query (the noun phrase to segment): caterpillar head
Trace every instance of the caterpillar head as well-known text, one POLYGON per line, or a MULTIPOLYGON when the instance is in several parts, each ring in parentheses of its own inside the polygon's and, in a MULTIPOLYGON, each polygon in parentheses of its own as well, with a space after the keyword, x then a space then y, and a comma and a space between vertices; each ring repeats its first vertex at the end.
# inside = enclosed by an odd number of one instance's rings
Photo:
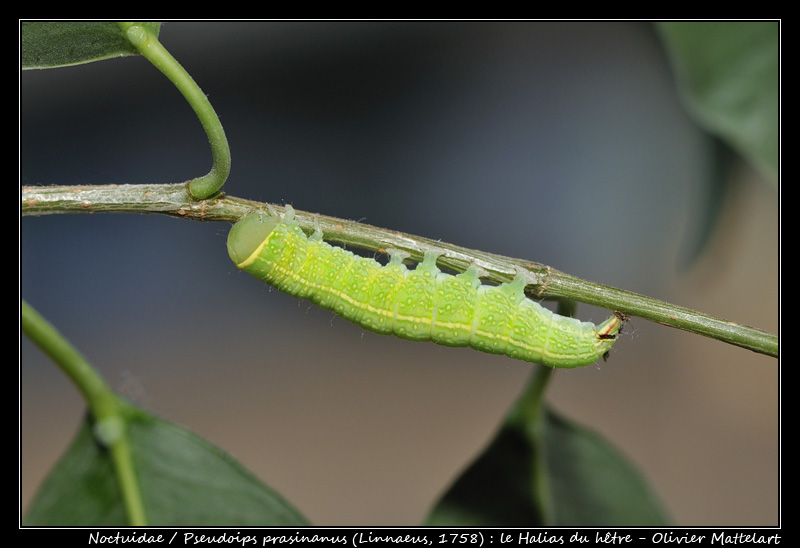
POLYGON ((274 216, 264 212, 254 212, 244 217, 235 224, 230 231, 228 236, 227 245, 230 258, 238 265, 247 260, 269 235, 278 223, 278 219, 274 216))

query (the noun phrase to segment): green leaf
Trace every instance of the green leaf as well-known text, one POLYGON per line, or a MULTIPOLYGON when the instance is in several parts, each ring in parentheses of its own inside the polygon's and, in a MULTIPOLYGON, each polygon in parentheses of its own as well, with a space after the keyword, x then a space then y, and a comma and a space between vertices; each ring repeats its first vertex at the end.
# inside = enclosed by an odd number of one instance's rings
POLYGON ((535 453, 531 440, 522 432, 514 428, 503 428, 483 454, 461 475, 437 504, 427 518, 426 525, 441 526, 535 527, 546 525, 535 495, 534 465, 535 453))
MULTIPOLYGON (((132 406, 126 406, 125 413, 128 423, 129 441, 149 525, 172 526, 228 526, 307 525, 307 520, 277 493, 265 485, 225 452, 195 434, 132 406)), ((124 526, 127 522, 109 452, 92 436, 94 422, 87 417, 67 452, 60 460, 44 482, 25 517, 24 525, 73 526, 124 526)))
POLYGON ((668 51, 686 102, 690 110, 705 128, 723 139, 752 162, 772 180, 777 182, 780 146, 780 24, 776 22, 732 22, 666 22, 657 24, 668 51))
POLYGON ((540 419, 526 422, 516 410, 506 422, 495 439, 485 451, 456 481, 429 515, 426 525, 449 526, 539 527, 546 526, 664 526, 669 522, 659 501, 634 467, 615 449, 595 433, 568 421, 549 409, 544 409, 540 419))
POLYGON ((660 501, 635 467, 614 447, 596 433, 548 410, 544 432, 544 446, 553 505, 553 520, 557 525, 610 526, 669 526, 669 519, 660 501))
MULTIPOLYGON (((131 45, 115 22, 21 22, 21 60, 23 69, 53 68, 74 65, 116 57, 138 54, 136 49, 131 45)), ((157 36, 160 29, 160 23, 142 23, 157 36)))

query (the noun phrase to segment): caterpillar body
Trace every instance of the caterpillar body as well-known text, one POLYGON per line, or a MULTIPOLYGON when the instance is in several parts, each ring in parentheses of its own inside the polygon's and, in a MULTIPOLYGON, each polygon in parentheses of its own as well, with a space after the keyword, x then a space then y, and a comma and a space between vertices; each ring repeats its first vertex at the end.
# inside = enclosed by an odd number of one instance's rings
POLYGON ((428 251, 416 268, 410 270, 403 264, 406 254, 394 251, 387 266, 324 242, 320 230, 307 237, 294 219, 293 209, 287 205, 283 220, 275 213, 258 212, 247 215, 234 225, 228 236, 229 255, 237 267, 289 294, 309 301, 371 331, 417 341, 429 341, 451 347, 469 346, 477 350, 554 367, 567 368, 589 365, 606 356, 616 339, 626 316, 617 312, 599 325, 556 314, 525 297, 526 278, 521 271, 512 282, 493 287, 480 282, 478 269, 473 266, 458 275, 443 274, 436 265, 437 251, 428 251))

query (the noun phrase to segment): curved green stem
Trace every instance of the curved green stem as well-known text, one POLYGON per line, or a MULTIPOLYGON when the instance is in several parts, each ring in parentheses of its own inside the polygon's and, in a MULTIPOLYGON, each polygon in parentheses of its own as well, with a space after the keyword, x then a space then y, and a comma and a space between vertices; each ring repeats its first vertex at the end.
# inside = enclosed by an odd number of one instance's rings
POLYGON ((146 516, 132 460, 126 429, 127 422, 123 410, 122 402, 106 384, 97 372, 89 363, 60 333, 31 306, 24 299, 21 303, 21 329, 40 349, 52 359, 73 382, 84 396, 96 421, 94 431, 95 437, 109 449, 125 507, 131 525, 136 526, 146 525, 146 516))
MULTIPOLYGON (((540 511, 542 523, 548 525, 553 523, 553 501, 550 486, 550 473, 545 456, 544 438, 545 418, 544 412, 545 408, 544 394, 552 378, 554 369, 549 367, 538 366, 534 368, 533 374, 522 394, 509 414, 508 422, 514 424, 526 433, 528 438, 534 447, 531 474, 533 478, 534 492, 537 507, 540 511)), ((569 316, 574 316, 578 305, 574 301, 560 300, 557 306, 557 311, 560 315, 569 316)))
POLYGON ((199 200, 207 198, 220 189, 229 176, 231 161, 229 145, 224 130, 216 113, 205 95, 197 84, 179 63, 163 46, 154 35, 143 26, 132 22, 119 22, 118 24, 128 41, 146 58, 174 83, 193 108, 207 134, 212 149, 213 163, 211 171, 207 175, 191 180, 188 187, 193 198, 199 200))

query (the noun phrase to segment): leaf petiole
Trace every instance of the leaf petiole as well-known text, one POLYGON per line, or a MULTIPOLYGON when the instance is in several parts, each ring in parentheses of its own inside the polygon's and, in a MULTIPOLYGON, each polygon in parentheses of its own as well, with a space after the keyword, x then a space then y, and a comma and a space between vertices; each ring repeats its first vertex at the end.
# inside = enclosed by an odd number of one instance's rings
POLYGON ((230 150, 224 130, 216 113, 206 96, 192 78, 178 62, 162 45, 155 34, 149 31, 146 26, 132 22, 118 22, 120 29, 131 44, 175 85, 193 108, 207 134, 212 150, 213 164, 209 174, 192 180, 189 184, 189 191, 194 199, 201 200, 209 197, 220 189, 229 176, 231 163, 230 150))
POLYGON ((127 419, 123 412, 123 406, 118 397, 107 385, 90 363, 45 319, 25 301, 21 300, 21 329, 42 351, 52 359, 73 382, 84 396, 95 420, 94 435, 96 440, 109 449, 128 518, 132 526, 142 526, 147 524, 144 506, 134 468, 127 432, 127 419))

